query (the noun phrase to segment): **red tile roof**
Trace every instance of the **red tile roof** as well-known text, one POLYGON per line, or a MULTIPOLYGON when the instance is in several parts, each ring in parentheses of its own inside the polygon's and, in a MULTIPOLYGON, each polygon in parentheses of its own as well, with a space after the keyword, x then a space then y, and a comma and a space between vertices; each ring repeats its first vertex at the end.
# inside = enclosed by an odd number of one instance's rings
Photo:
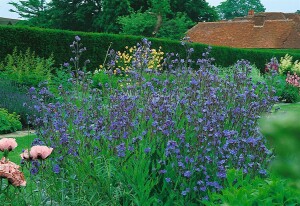
POLYGON ((209 22, 203 22, 199 23, 191 29, 187 33, 193 42, 198 42, 213 45, 218 45, 241 48, 300 48, 300 15, 292 14, 276 13, 269 12, 271 13, 264 13, 256 14, 253 16, 248 16, 244 18, 238 18, 231 21, 209 22))

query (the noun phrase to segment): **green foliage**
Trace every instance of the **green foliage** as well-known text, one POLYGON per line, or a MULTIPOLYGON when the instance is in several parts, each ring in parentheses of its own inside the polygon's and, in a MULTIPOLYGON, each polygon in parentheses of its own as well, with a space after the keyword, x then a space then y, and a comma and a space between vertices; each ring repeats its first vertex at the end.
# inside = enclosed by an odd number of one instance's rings
POLYGON ((1 74, 0 72, 0 77, 12 80, 20 84, 31 86, 36 86, 42 81, 46 81, 50 80, 52 67, 54 63, 52 56, 47 59, 41 58, 36 56, 35 52, 31 52, 29 48, 23 53, 22 51, 18 52, 16 48, 15 48, 12 53, 7 55, 3 63, 2 68, 0 68, 1 74))
POLYGON ((253 10, 256 12, 264 12, 265 10, 265 8, 260 1, 261 0, 227 0, 223 2, 221 2, 221 3, 218 7, 217 5, 217 9, 221 18, 224 19, 232 19, 236 17, 240 17, 247 16, 249 10, 253 10))
POLYGON ((209 205, 242 205, 246 206, 259 205, 296 205, 300 203, 300 193, 298 189, 291 186, 289 181, 280 178, 273 175, 266 179, 258 178, 260 177, 250 178, 247 174, 246 176, 240 171, 230 169, 227 171, 226 186, 220 193, 211 193, 209 196, 209 201, 204 201, 203 204, 208 206, 209 205))
POLYGON ((188 29, 194 25, 194 24, 185 13, 177 13, 175 18, 170 19, 164 18, 157 33, 155 35, 155 28, 157 22, 157 18, 149 12, 140 13, 142 12, 132 13, 132 14, 128 16, 119 17, 118 20, 122 27, 122 33, 132 35, 140 35, 150 37, 154 35, 160 38, 167 38, 177 40, 179 40, 184 37, 188 29))
POLYGON ((299 60, 293 61, 293 56, 286 54, 285 56, 280 59, 280 61, 279 70, 280 74, 284 74, 286 75, 288 73, 294 74, 295 72, 299 77, 300 73, 300 64, 299 60))
POLYGON ((252 68, 250 76, 252 78, 253 82, 265 82, 265 78, 264 77, 261 73, 259 69, 257 67, 253 66, 253 70, 252 68))
MULTIPOLYGON (((129 36, 108 34, 76 32, 57 30, 22 27, 0 26, 0 45, 1 47, 0 60, 4 59, 6 55, 13 52, 13 48, 17 46, 19 50, 25 51, 29 47, 39 56, 45 58, 49 58, 49 54, 53 54, 53 59, 57 62, 55 66, 59 67, 63 63, 70 59, 71 54, 68 44, 73 41, 74 36, 79 35, 82 37, 84 44, 88 49, 82 57, 84 59, 89 59, 92 61, 88 66, 88 70, 93 70, 103 63, 106 56, 106 52, 112 42, 115 50, 121 51, 126 46, 130 47, 135 45, 143 37, 135 36, 129 36)), ((215 64, 223 66, 228 66, 233 64, 239 59, 245 59, 256 65, 263 73, 266 62, 273 57, 279 59, 287 53, 286 51, 282 52, 278 51, 274 52, 266 50, 259 50, 239 49, 214 46, 210 55, 216 59, 215 64)), ((155 39, 150 38, 153 48, 158 49, 161 45, 165 52, 178 52, 180 56, 185 56, 186 52, 179 41, 155 39)), ((200 58, 207 45, 193 43, 192 46, 195 51, 192 57, 195 58, 200 58)), ((300 59, 300 54, 293 53, 293 57, 296 59, 300 59)))
POLYGON ((108 85, 112 88, 117 89, 119 86, 118 80, 123 79, 114 75, 109 75, 102 70, 100 70, 100 71, 94 74, 92 78, 93 82, 93 86, 97 88, 103 88, 103 86, 108 85))
POLYGON ((299 137, 300 131, 299 111, 295 110, 289 110, 289 112, 284 113, 278 112, 270 116, 265 117, 261 120, 260 125, 261 131, 267 138, 277 155, 274 161, 272 162, 271 167, 274 171, 282 177, 291 179, 297 184, 299 190, 300 186, 300 154, 299 149, 300 145, 300 141, 299 137))
POLYGON ((10 9, 11 12, 15 12, 16 13, 22 17, 28 19, 40 17, 47 8, 47 5, 45 0, 30 0, 26 1, 19 1, 19 3, 15 2, 10 2, 8 3, 15 7, 15 9, 10 9))
POLYGON ((185 4, 185 11, 189 17, 190 17, 193 22, 206 21, 214 21, 218 20, 218 15, 214 8, 210 7, 206 1, 202 0, 201 1, 197 0, 187 0, 185 4))
POLYGON ((271 76, 266 76, 266 82, 270 87, 274 87, 276 91, 276 96, 278 96, 280 101, 282 101, 288 103, 293 103, 299 101, 300 99, 299 89, 296 87, 287 83, 286 81, 286 77, 282 75, 275 75, 271 76))
POLYGON ((19 120, 19 116, 15 113, 10 114, 6 109, 2 108, 0 108, 0 134, 4 134, 14 132, 18 130, 22 129, 22 125, 20 121, 19 120))
POLYGON ((291 103, 298 102, 300 99, 299 89, 296 87, 292 85, 288 84, 286 84, 286 86, 283 91, 281 95, 281 99, 287 103, 291 103))
POLYGON ((73 86, 72 85, 69 81, 69 80, 71 77, 70 73, 69 72, 66 68, 61 67, 57 69, 53 72, 54 74, 51 78, 49 82, 49 89, 53 94, 57 96, 59 95, 59 90, 57 89, 61 86, 64 88, 69 89, 73 86))
POLYGON ((162 26, 159 31, 157 35, 157 37, 174 39, 175 40, 179 40, 185 36, 185 34, 189 28, 191 28, 194 24, 187 16, 186 14, 182 13, 177 13, 175 18, 168 20, 162 23, 162 26))
POLYGON ((130 5, 134 12, 135 11, 139 11, 143 12, 149 9, 150 7, 150 2, 147 0, 130 0, 130 5))
POLYGON ((124 16, 129 14, 131 10, 129 0, 113 0, 115 1, 108 0, 104 0, 102 4, 103 4, 103 10, 97 19, 97 24, 99 24, 101 28, 101 31, 106 32, 119 33, 120 29, 120 25, 118 24, 117 20, 119 16, 124 16))
POLYGON ((16 82, 9 80, 5 80, 0 78, 0 106, 1 108, 5 108, 11 113, 15 112, 16 113, 20 116, 20 120, 24 126, 29 124, 27 116, 33 112, 28 108, 33 105, 33 103, 29 96, 26 94, 28 90, 28 87, 16 83, 16 82))
POLYGON ((30 148, 32 142, 36 137, 36 135, 27 133, 29 134, 28 135, 18 138, 16 138, 16 141, 18 145, 14 150, 9 153, 9 160, 16 163, 19 163, 21 160, 20 154, 22 153, 25 148, 30 148))
POLYGON ((186 13, 189 18, 194 22, 205 21, 214 21, 218 20, 218 15, 214 8, 210 7, 207 2, 208 1, 200 0, 170 0, 171 9, 174 15, 178 12, 186 13))
POLYGON ((156 17, 147 12, 141 13, 142 12, 139 12, 135 13, 131 13, 131 14, 127 16, 123 16, 118 18, 118 23, 121 25, 122 31, 121 33, 131 35, 137 35, 148 36, 153 36, 153 32, 156 24, 156 17))

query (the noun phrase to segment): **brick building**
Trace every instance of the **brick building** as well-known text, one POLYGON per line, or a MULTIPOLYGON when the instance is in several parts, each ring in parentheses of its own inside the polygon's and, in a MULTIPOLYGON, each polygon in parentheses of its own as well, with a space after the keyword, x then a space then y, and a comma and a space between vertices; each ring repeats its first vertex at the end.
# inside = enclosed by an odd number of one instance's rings
POLYGON ((300 48, 300 15, 293 13, 269 12, 254 14, 254 11, 249 11, 249 15, 241 18, 236 18, 230 21, 208 22, 203 22, 199 23, 188 31, 187 34, 191 39, 191 41, 196 42, 213 45, 217 45, 241 48, 300 48))

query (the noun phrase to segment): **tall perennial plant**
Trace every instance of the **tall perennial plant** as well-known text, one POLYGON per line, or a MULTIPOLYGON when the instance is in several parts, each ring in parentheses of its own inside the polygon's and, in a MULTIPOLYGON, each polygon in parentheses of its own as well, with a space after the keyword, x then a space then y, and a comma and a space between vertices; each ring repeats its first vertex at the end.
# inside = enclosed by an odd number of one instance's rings
MULTIPOLYGON (((257 128, 257 121, 261 114, 270 110, 276 99, 273 95, 275 91, 263 82, 252 83, 250 76, 251 66, 246 60, 238 61, 234 66, 233 74, 222 78, 218 76, 219 70, 213 63, 213 59, 208 58, 209 52, 204 53, 202 58, 195 61, 189 58, 193 50, 186 41, 182 43, 187 49, 187 59, 172 53, 168 54, 163 64, 165 71, 161 72, 148 68, 148 52, 152 43, 144 39, 137 46, 131 71, 123 82, 131 81, 128 85, 118 89, 110 88, 109 84, 102 85, 101 90, 90 88, 91 83, 88 75, 79 69, 70 81, 75 85, 70 91, 59 86, 60 98, 55 99, 45 86, 39 89, 31 88, 30 93, 39 103, 34 107, 43 117, 34 119, 40 144, 44 143, 54 148, 52 156, 53 171, 58 179, 62 179, 63 188, 56 186, 45 189, 47 194, 53 193, 57 201, 74 201, 75 196, 85 197, 85 201, 92 201, 98 204, 137 204, 141 205, 172 204, 188 205, 198 203, 205 199, 210 191, 219 191, 223 188, 227 169, 238 169, 252 176, 267 174, 266 168, 272 154, 265 145, 265 140, 257 128), (63 200, 56 196, 57 192, 65 194, 63 200), (145 72, 151 76, 150 80, 144 79, 145 72), (162 72, 167 78, 159 78, 162 72)), ((115 59, 110 59, 110 70, 115 68, 115 59)))

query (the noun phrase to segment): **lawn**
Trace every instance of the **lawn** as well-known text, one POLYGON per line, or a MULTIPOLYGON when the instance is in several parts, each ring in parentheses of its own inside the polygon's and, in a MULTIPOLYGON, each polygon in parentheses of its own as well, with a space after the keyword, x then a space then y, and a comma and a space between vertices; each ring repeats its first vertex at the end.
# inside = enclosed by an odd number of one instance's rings
POLYGON ((11 152, 10 151, 9 158, 11 161, 16 163, 19 164, 21 160, 20 154, 21 154, 23 149, 30 148, 31 146, 32 141, 36 138, 36 135, 27 135, 29 136, 20 137, 16 138, 16 140, 18 144, 17 148, 11 152))
POLYGON ((296 103, 283 103, 275 104, 273 108, 273 110, 278 110, 280 112, 292 112, 299 113, 300 115, 300 102, 296 103))

